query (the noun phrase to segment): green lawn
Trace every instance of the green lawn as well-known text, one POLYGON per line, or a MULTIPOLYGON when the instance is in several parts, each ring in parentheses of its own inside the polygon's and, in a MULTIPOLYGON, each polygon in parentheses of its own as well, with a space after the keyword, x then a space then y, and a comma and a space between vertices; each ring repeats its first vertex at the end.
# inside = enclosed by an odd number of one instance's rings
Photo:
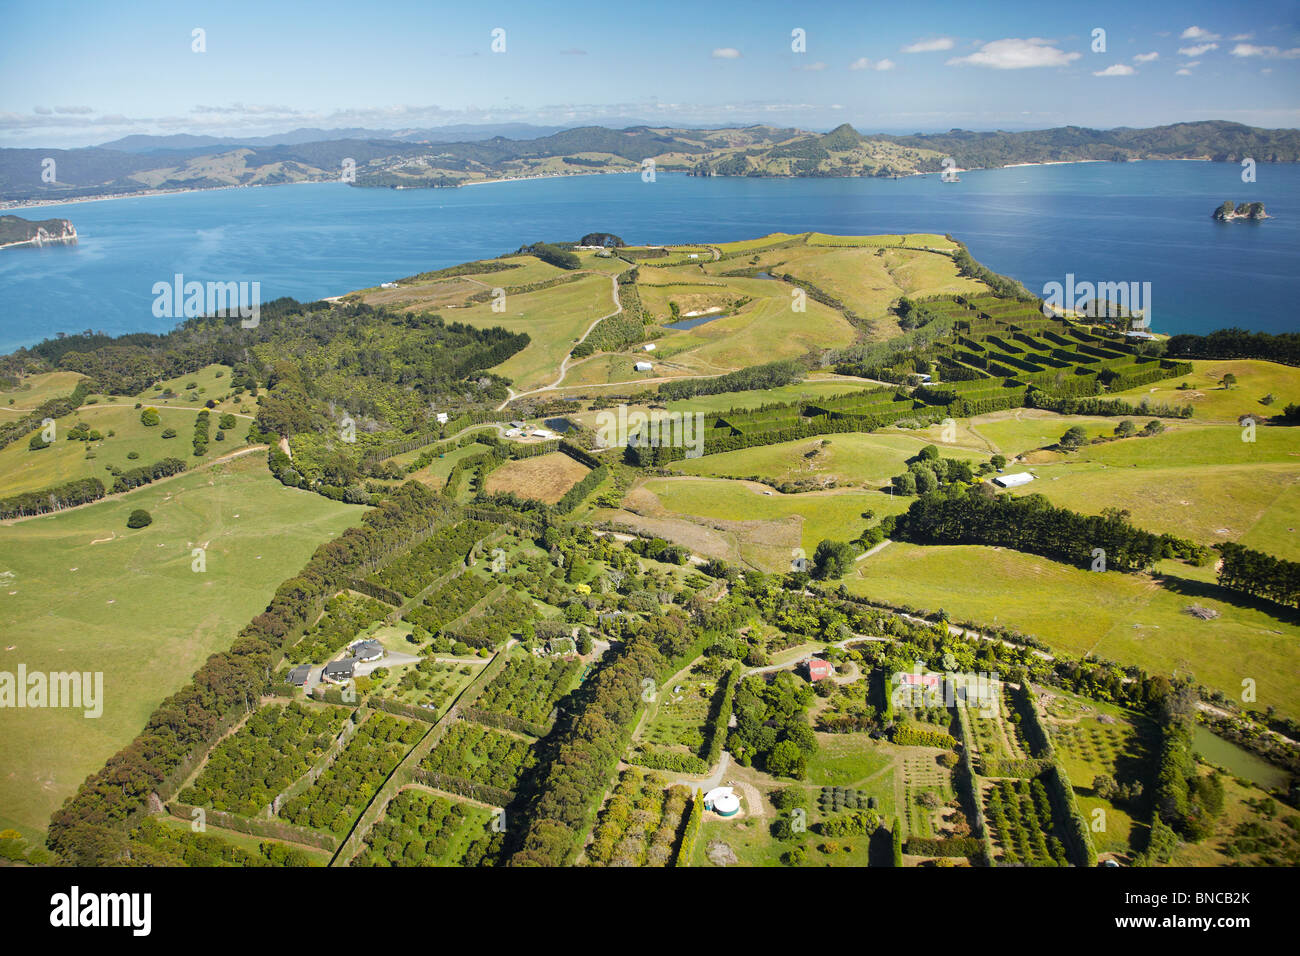
POLYGON ((279 485, 255 455, 75 510, 0 527, 0 652, 7 672, 24 663, 29 671, 102 671, 105 697, 103 716, 93 720, 67 709, 9 711, 0 740, 0 827, 14 826, 33 838, 43 830, 51 812, 89 775, 138 733, 158 703, 181 686, 211 653, 229 647, 240 628, 265 607, 278 585, 304 565, 317 546, 359 521, 364 509, 279 485), (155 521, 145 529, 127 530, 126 517, 134 507, 149 510, 155 521), (206 572, 192 572, 193 547, 206 547, 206 572))

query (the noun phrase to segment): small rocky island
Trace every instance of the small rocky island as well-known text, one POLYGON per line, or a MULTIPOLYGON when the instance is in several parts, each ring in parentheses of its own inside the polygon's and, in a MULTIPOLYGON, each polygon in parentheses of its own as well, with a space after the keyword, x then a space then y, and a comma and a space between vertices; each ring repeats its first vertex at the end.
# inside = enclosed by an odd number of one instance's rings
POLYGON ((68 220, 55 218, 39 221, 30 221, 14 215, 2 215, 0 219, 0 248, 28 246, 35 247, 64 244, 73 245, 77 243, 77 234, 75 226, 68 220))
POLYGON ((1268 219, 1263 202, 1253 202, 1236 205, 1231 201, 1226 201, 1214 211, 1213 218, 1219 221, 1229 221, 1241 219, 1257 220, 1268 219))

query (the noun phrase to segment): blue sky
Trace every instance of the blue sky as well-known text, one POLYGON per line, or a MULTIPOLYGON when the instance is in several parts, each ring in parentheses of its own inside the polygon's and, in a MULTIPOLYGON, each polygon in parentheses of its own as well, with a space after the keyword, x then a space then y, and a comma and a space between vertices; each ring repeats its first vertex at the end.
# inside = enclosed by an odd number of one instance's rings
POLYGON ((1152 3, 823 3, 804 9, 790 2, 598 4, 383 2, 179 2, 7 3, 0 43, 0 146, 66 146, 95 144, 131 133, 267 134, 304 126, 402 129, 465 122, 524 122, 563 125, 631 118, 662 125, 768 124, 825 129, 848 121, 861 131, 1143 126, 1216 117, 1266 127, 1300 126, 1300 2, 1152 3), (505 53, 492 53, 492 30, 505 29, 505 53), (794 29, 806 31, 806 53, 791 50, 794 29), (206 52, 192 52, 192 30, 205 31, 206 52), (1093 52, 1093 30, 1105 30, 1105 52, 1093 52))

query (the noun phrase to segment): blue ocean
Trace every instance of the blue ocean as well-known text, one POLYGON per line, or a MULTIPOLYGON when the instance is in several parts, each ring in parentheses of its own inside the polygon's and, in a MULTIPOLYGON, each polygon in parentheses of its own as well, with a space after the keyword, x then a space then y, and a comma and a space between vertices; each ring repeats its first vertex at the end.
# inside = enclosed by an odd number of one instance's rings
POLYGON ((661 172, 651 184, 635 174, 565 177, 432 190, 363 189, 336 183, 229 189, 13 210, 27 218, 68 217, 81 235, 77 247, 0 250, 0 353, 64 332, 92 329, 112 333, 168 330, 175 320, 154 316, 152 287, 181 273, 187 281, 258 281, 263 302, 285 295, 307 301, 478 258, 496 256, 537 240, 573 240, 590 231, 613 231, 632 244, 738 240, 778 231, 853 234, 924 232, 954 235, 983 263, 1041 293, 1048 282, 1150 282, 1152 327, 1161 332, 1205 332, 1230 325, 1271 332, 1296 331, 1295 282, 1300 241, 1300 165, 1259 165, 1255 183, 1243 183, 1236 164, 1170 161, 1049 165, 962 172, 959 183, 941 183, 937 175, 899 179, 758 179, 698 178, 661 172), (1227 200, 1265 202, 1271 220, 1216 223, 1210 213, 1227 200))

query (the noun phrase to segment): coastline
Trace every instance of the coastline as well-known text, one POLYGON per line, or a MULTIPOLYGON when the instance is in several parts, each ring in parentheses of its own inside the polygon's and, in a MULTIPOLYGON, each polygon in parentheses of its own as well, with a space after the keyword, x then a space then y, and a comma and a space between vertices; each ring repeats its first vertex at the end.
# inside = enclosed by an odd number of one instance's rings
MULTIPOLYGON (((21 209, 135 198, 146 198, 228 190, 331 183, 339 180, 331 179, 309 179, 280 183, 254 183, 192 188, 164 189, 147 189, 136 192, 107 194, 63 199, 0 200, 0 212, 21 209)), ((476 180, 457 184, 455 188, 502 183, 603 175, 624 175, 638 173, 638 169, 620 169, 510 177, 476 180)), ((962 172, 1030 167, 1115 162, 1102 159, 1080 159, 1017 163, 991 167, 961 167, 953 171, 962 172)), ((942 174, 942 170, 918 171, 887 177, 846 177, 867 179, 880 178, 904 178, 942 174)), ((800 178, 833 179, 845 177, 829 177, 762 176, 752 178, 773 179, 796 179, 800 178)), ((1193 162, 1216 162, 1211 159, 1186 158, 1167 161, 1193 162)), ((403 187, 416 190, 434 187, 403 187)), ((663 172, 684 172, 681 170, 659 170, 663 172)), ((391 187, 360 187, 353 187, 382 189, 391 187)), ((1141 162, 1145 160, 1127 160, 1124 162, 1141 162)), ((746 177, 716 177, 721 178, 750 178, 746 177)))

